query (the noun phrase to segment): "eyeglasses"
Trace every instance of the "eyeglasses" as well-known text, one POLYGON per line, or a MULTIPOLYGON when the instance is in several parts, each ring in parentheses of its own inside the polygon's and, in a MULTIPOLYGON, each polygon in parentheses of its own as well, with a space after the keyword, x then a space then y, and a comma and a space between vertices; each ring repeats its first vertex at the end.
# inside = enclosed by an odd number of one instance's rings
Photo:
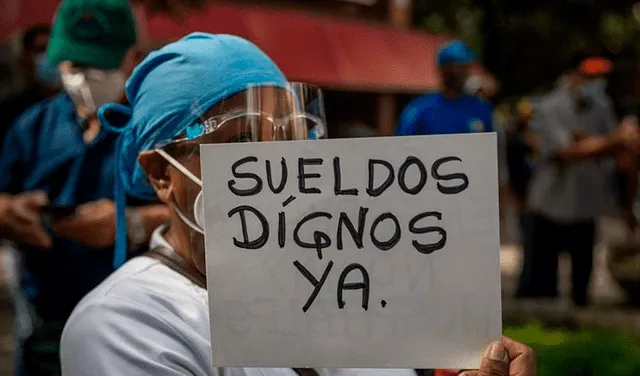
POLYGON ((308 114, 295 114, 277 118, 262 112, 236 111, 217 116, 211 117, 188 127, 186 131, 174 139, 158 144, 154 149, 163 149, 174 156, 188 154, 193 155, 199 153, 199 144, 218 143, 258 142, 265 141, 294 140, 312 140, 324 138, 326 134, 326 125, 321 118, 308 114))
POLYGON ((217 139, 218 142, 251 142, 285 140, 303 140, 324 138, 326 134, 326 127, 323 120, 316 116, 308 114, 295 114, 277 118, 263 112, 256 112, 238 111, 208 118, 201 122, 190 125, 181 137, 183 139, 193 139, 220 131, 226 130, 225 134, 236 133, 227 139, 217 139), (236 126, 228 129, 231 124, 236 126))

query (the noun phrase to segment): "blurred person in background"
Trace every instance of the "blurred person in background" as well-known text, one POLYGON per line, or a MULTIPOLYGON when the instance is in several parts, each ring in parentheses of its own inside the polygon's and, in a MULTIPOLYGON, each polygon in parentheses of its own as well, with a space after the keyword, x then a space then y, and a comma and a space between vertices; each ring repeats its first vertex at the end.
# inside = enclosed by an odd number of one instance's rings
MULTIPOLYGON (((532 254, 531 231, 531 222, 526 200, 529 185, 533 171, 533 163, 538 145, 530 125, 534 112, 533 106, 528 99, 521 99, 516 105, 514 118, 506 134, 506 145, 507 161, 509 172, 509 193, 516 205, 518 211, 520 232, 520 241, 524 254, 522 266, 530 267, 532 254)), ((527 286, 531 277, 531 270, 521 270, 519 286, 527 286)))
POLYGON ((475 96, 465 92, 465 85, 469 76, 470 64, 475 61, 476 54, 460 40, 445 44, 440 50, 437 57, 443 88, 441 92, 429 93, 414 100, 408 104, 402 113, 395 133, 400 136, 407 135, 419 135, 452 134, 482 132, 493 132, 493 108, 489 103, 475 96))
MULTIPOLYGON (((3 145, 4 136, 15 120, 26 110, 33 105, 56 94, 60 88, 60 76, 55 66, 46 60, 46 50, 50 33, 50 25, 40 24, 31 27, 25 30, 22 36, 20 46, 20 54, 17 62, 17 72, 19 77, 12 77, 12 81, 16 81, 23 84, 17 92, 13 92, 0 102, 0 146, 3 145)), ((12 301, 16 318, 15 331, 19 333, 30 332, 33 328, 33 324, 30 319, 29 305, 21 291, 21 281, 20 283, 22 261, 19 253, 11 243, 4 241, 2 246, 3 266, 6 286, 12 301)), ((13 70, 9 73, 15 74, 13 70)))
POLYGON ((16 63, 12 52, 9 45, 0 43, 0 104, 7 98, 15 94, 18 78, 16 63))
MULTIPOLYGON (((34 331, 26 333, 17 333, 17 373, 24 375, 58 374, 60 368, 58 346, 64 324, 79 300, 113 271, 113 249, 116 231, 115 208, 113 200, 117 136, 105 131, 97 120, 96 109, 104 103, 124 100, 124 82, 136 63, 133 47, 136 39, 134 18, 126 0, 65 0, 58 8, 47 49, 47 59, 58 68, 64 90, 54 97, 37 103, 20 116, 7 133, 0 160, 0 229, 3 237, 17 243, 25 262, 22 278, 23 293, 32 306, 34 331)), ((147 201, 130 201, 127 241, 131 252, 145 247, 152 230, 169 219, 165 205, 152 205, 147 201)))
POLYGON ((375 137, 380 136, 377 130, 361 120, 354 119, 354 120, 344 125, 346 127, 345 136, 348 138, 375 137))
POLYGON ((23 88, 17 93, 0 102, 0 146, 7 131, 13 123, 26 109, 39 102, 54 95, 59 91, 61 83, 59 74, 55 66, 46 60, 46 50, 50 33, 50 25, 36 25, 25 30, 22 39, 20 55, 18 60, 21 77, 24 82, 23 88))
POLYGON ((640 135, 637 124, 626 120, 618 127, 611 107, 603 99, 601 82, 589 71, 584 69, 587 60, 575 57, 566 73, 564 83, 543 99, 536 108, 535 131, 539 140, 539 155, 528 192, 528 204, 532 214, 532 252, 529 265, 524 265, 523 270, 531 273, 530 279, 520 286, 519 297, 556 297, 558 293, 558 257, 561 250, 567 250, 571 256, 572 272, 572 300, 576 306, 588 305, 588 287, 593 265, 593 251, 595 240, 596 220, 613 206, 613 192, 611 178, 613 174, 613 157, 621 153, 635 153, 640 135))
POLYGON ((368 124, 364 119, 365 117, 360 109, 351 108, 346 120, 340 125, 339 133, 340 137, 349 138, 374 137, 379 136, 379 132, 373 127, 368 124))
MULTIPOLYGON (((272 60, 253 44, 236 36, 194 33, 153 53, 137 67, 127 85, 127 95, 134 108, 108 104, 100 110, 105 122, 113 122, 110 128, 123 132, 123 147, 119 156, 121 185, 130 195, 149 198, 158 197, 171 208, 171 224, 157 227, 150 242, 151 251, 126 263, 83 299, 75 309, 64 330, 61 352, 63 376, 142 375, 169 376, 187 375, 206 376, 211 375, 350 376, 354 375, 415 376, 414 370, 248 368, 218 368, 212 366, 204 239, 200 144, 247 142, 270 142, 286 140, 310 140, 326 132, 319 101, 308 86, 289 83, 272 60), (313 99, 309 103, 297 98, 313 99), (179 77, 179 81, 166 78, 179 77)), ((503 376, 534 376, 535 368, 532 351, 524 346, 507 339, 490 346, 482 365, 484 374, 503 376)), ((119 239, 127 234, 118 231, 119 239)))
MULTIPOLYGON (((440 92, 426 94, 414 100, 407 105, 401 114, 395 134, 398 136, 415 135, 457 134, 498 131, 498 148, 500 191, 500 197, 503 197, 508 178, 508 173, 505 158, 504 132, 494 127, 493 115, 493 106, 487 101, 474 95, 467 93, 471 63, 476 60, 476 54, 463 41, 455 40, 444 45, 438 52, 437 60, 443 88, 440 92)), ((503 219, 503 206, 500 204, 500 218, 503 219)))

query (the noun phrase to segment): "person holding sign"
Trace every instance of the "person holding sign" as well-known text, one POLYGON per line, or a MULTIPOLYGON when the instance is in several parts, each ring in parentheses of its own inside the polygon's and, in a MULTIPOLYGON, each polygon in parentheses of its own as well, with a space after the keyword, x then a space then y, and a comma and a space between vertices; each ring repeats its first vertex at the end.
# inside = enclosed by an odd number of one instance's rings
MULTIPOLYGON (((316 90, 302 84, 288 83, 278 68, 266 55, 250 42, 236 36, 195 33, 150 54, 137 68, 127 84, 127 95, 132 108, 109 104, 100 110, 102 122, 123 133, 119 157, 120 173, 116 189, 120 201, 125 193, 142 198, 158 197, 171 208, 171 224, 157 229, 152 237, 149 253, 129 261, 82 300, 64 329, 61 354, 63 374, 67 376, 94 375, 197 375, 264 375, 297 376, 363 375, 406 376, 414 375, 414 370, 347 370, 271 368, 215 368, 212 364, 205 258, 200 146, 213 143, 265 142, 283 140, 311 140, 325 133, 321 97, 316 90)), ((503 371, 485 374, 534 376, 531 353, 526 347, 506 340, 488 355, 503 371), (527 372, 513 373, 508 367, 523 367, 527 372), (513 361, 509 366, 506 353, 513 361)), ((263 187, 278 190, 281 183, 266 180, 263 187)), ((240 192, 252 188, 239 184, 232 187, 240 192)))

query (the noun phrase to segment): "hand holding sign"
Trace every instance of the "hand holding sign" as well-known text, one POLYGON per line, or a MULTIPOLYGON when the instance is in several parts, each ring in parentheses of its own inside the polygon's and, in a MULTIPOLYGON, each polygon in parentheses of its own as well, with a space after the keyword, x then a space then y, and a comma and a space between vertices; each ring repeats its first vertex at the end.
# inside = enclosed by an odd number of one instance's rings
POLYGON ((502 341, 495 342, 488 346, 486 350, 478 370, 466 371, 460 374, 460 376, 536 376, 536 367, 534 354, 532 349, 505 336, 502 341))
POLYGON ((395 367, 399 368, 456 367, 477 363, 485 343, 500 337, 500 312, 496 140, 493 134, 477 135, 215 145, 201 147, 204 191, 205 225, 214 362, 215 366, 316 367, 395 367))

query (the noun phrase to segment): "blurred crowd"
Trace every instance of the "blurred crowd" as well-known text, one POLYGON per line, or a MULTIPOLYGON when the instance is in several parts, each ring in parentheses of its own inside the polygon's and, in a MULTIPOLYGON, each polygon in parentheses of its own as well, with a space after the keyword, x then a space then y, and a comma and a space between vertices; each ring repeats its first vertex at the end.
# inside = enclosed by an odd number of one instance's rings
MULTIPOLYGON (((6 263, 9 288, 16 311, 17 375, 68 374, 108 374, 109 367, 121 367, 114 374, 210 374, 207 317, 192 326, 184 296, 206 300, 200 206, 199 162, 189 144, 219 130, 184 126, 198 100, 187 90, 207 79, 222 86, 220 92, 245 93, 250 85, 286 82, 271 61, 249 42, 202 34, 185 38, 145 57, 137 51, 134 19, 125 0, 64 0, 52 25, 37 25, 25 30, 17 53, 2 52, 2 89, 0 93, 0 235, 17 262, 6 263), (178 274, 166 275, 134 257, 145 254, 178 274), (178 290, 170 281, 191 281, 202 290, 178 290), (255 76, 236 73, 248 63, 257 66, 255 76), (136 336, 125 335, 127 319, 136 324, 136 336), (181 343, 165 340, 171 330, 181 333, 181 343), (149 358, 136 353, 136 347, 154 355, 149 358), (218 74, 215 81, 210 71, 197 72, 204 66, 218 74), (136 303, 149 304, 144 312, 137 309, 136 303), (180 362, 202 365, 194 370, 180 362), (123 281, 130 284, 123 290, 116 286, 123 281)), ((636 117, 616 118, 605 86, 613 63, 602 56, 578 55, 566 68, 555 89, 545 95, 517 100, 505 121, 499 123, 491 100, 499 88, 495 80, 470 74, 476 55, 462 40, 445 43, 436 57, 442 84, 441 90, 417 97, 406 106, 398 120, 395 136, 497 132, 501 199, 517 204, 524 260, 517 293, 518 298, 556 298, 558 294, 558 256, 568 251, 572 268, 572 300, 579 308, 588 305, 597 220, 607 214, 616 214, 625 222, 631 240, 638 224, 633 206, 636 202, 640 131, 636 117)), ((344 137, 375 137, 378 133, 370 126, 355 119, 345 126, 344 137)), ((219 110, 219 102, 210 102, 199 116, 209 115, 221 124, 237 118, 219 110)), ((507 342, 486 353, 499 362, 521 345, 507 342)), ((624 256, 614 258, 616 268, 637 259, 632 247, 624 256)), ((517 374, 527 376, 532 360, 527 357, 517 374)), ((324 133, 314 129, 303 133, 306 140, 324 133)), ((194 311, 207 316, 206 301, 194 311)), ((508 367, 493 374, 511 375, 508 367)), ((634 276, 629 274, 623 282, 633 284, 634 276)), ((234 374, 252 374, 245 369, 234 374)))

